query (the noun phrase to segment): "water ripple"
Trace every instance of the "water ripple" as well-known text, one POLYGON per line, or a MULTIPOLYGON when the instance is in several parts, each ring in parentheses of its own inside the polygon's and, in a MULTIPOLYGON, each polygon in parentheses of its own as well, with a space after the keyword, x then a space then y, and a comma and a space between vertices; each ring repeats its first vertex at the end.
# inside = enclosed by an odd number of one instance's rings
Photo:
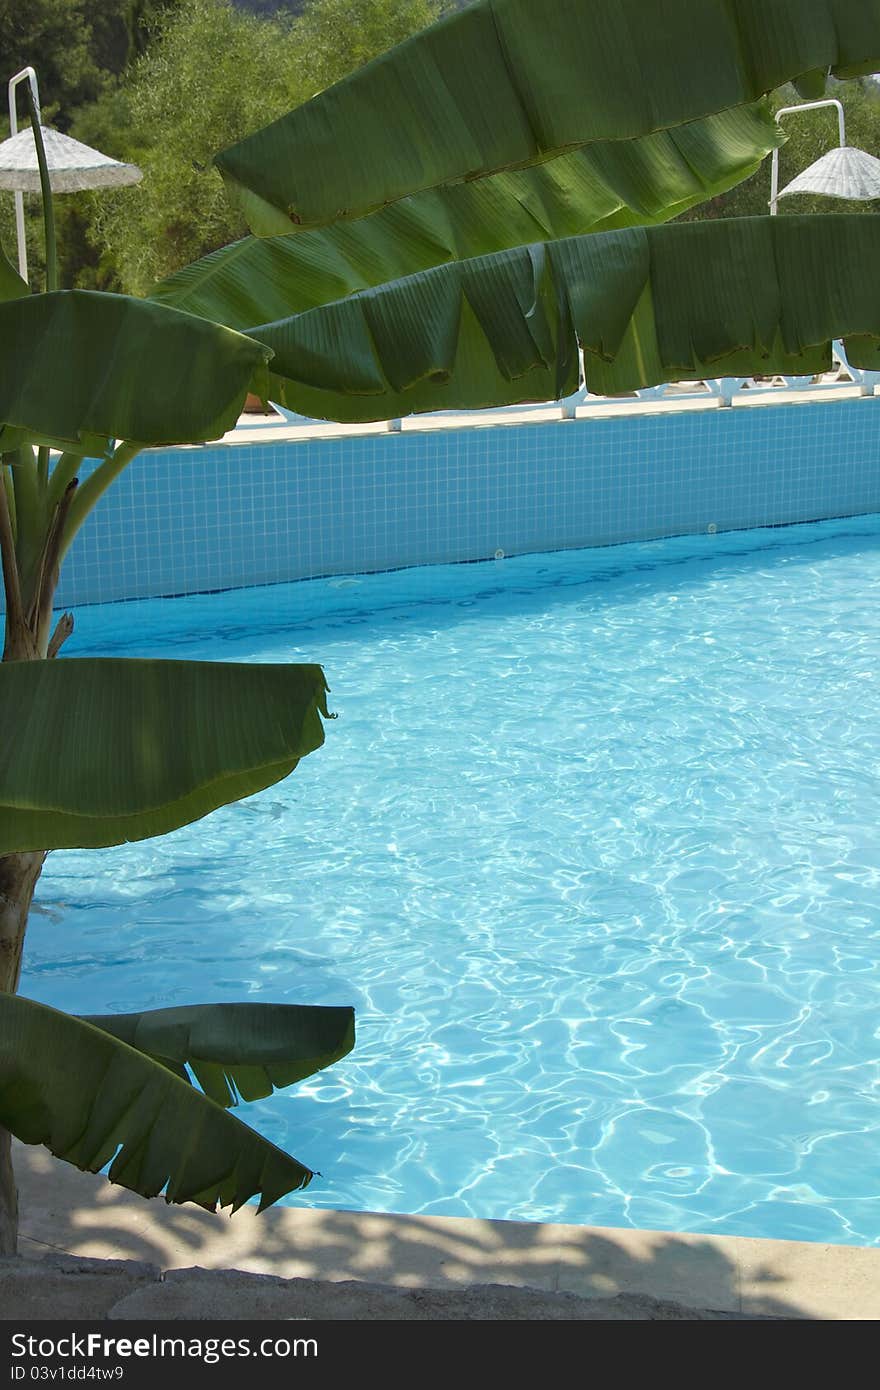
POLYGON ((71 652, 323 663, 338 716, 323 748, 280 785, 157 842, 50 856, 28 937, 25 989, 49 1003, 83 1012, 235 998, 356 1004, 360 1026, 357 1051, 328 1072, 251 1110, 258 1127, 325 1175, 300 1201, 327 1206, 652 1227, 867 1244, 880 1242, 877 1096, 880 1074, 880 522, 871 520, 510 560, 492 566, 447 567, 366 578, 354 589, 329 581, 80 612, 71 652))

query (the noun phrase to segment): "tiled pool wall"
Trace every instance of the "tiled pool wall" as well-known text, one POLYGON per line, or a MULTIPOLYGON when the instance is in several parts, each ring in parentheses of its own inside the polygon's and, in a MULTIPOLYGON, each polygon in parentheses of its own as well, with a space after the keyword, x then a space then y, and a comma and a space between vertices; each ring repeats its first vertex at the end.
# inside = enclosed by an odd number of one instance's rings
POLYGON ((509 555, 819 519, 880 511, 880 397, 508 425, 148 451, 139 457, 105 495, 70 551, 57 599, 69 605, 258 585, 304 578, 509 555))

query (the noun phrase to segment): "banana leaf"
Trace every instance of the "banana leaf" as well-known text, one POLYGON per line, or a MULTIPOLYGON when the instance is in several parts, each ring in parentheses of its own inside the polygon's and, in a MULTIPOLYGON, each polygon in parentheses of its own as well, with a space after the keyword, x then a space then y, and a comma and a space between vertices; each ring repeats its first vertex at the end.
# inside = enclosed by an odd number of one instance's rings
POLYGON ((0 854, 35 849, 107 846, 163 834, 198 819, 221 806, 257 792, 287 776, 303 756, 318 748, 325 739, 320 715, 327 715, 325 677, 317 665, 263 665, 155 660, 86 658, 0 663, 0 854))
POLYGON ((27 442, 46 444, 73 454, 103 457, 111 452, 115 438, 150 444, 198 442, 219 437, 237 422, 253 371, 269 356, 265 349, 230 329, 148 301, 90 291, 64 291, 18 298, 0 303, 0 451, 10 451, 27 442))
POLYGON ((110 1162, 109 1179, 148 1198, 164 1193, 167 1203, 193 1202, 209 1210, 228 1206, 235 1210, 255 1195, 260 1198, 260 1211, 287 1193, 309 1185, 313 1172, 266 1140, 158 1062, 89 1023, 23 997, 0 993, 0 1125, 25 1143, 45 1145, 56 1156, 85 1171, 97 1172, 110 1162))
POLYGON ((592 0, 480 0, 392 49, 280 119, 216 155, 215 163, 253 231, 282 232, 288 222, 308 228, 360 216, 420 191, 545 162, 554 156, 595 142, 632 140, 751 102, 792 79, 813 94, 829 69, 842 78, 880 67, 880 0, 592 0))
POLYGON ((759 103, 629 142, 601 142, 532 168, 508 172, 488 179, 426 191, 356 221, 276 236, 244 238, 171 275, 150 293, 153 300, 237 328, 287 317, 360 290, 453 260, 464 259, 527 243, 617 227, 665 221, 736 184, 758 168, 765 155, 781 141, 779 125, 759 103))
POLYGON ((576 389, 579 345, 583 350, 586 384, 594 393, 620 393, 667 381, 764 372, 807 376, 831 366, 833 339, 844 338, 852 365, 877 369, 880 359, 880 217, 861 213, 717 220, 606 232, 524 247, 435 268, 247 332, 273 349, 272 398, 306 415, 346 421, 380 420, 422 411, 477 408, 559 398, 576 389))
POLYGON ((108 1033, 173 1070, 186 1081, 190 1070, 203 1091, 216 1103, 225 1107, 270 1096, 275 1088, 289 1086, 329 1066, 352 1050, 354 1043, 354 1010, 348 1007, 310 1006, 242 1003, 184 1006, 127 1014, 83 1016, 83 1021, 108 1033))

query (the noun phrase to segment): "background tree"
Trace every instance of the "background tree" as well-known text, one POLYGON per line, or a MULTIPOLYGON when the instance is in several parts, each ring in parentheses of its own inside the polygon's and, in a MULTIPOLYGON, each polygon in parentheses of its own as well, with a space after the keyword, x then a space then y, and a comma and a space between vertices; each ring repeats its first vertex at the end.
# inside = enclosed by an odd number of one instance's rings
POLYGON ((125 15, 128 38, 128 58, 130 62, 136 57, 141 56, 148 50, 159 17, 179 4, 180 0, 128 0, 125 15))
POLYGON ((262 19, 239 11, 224 0, 188 0, 184 5, 159 17, 153 43, 116 90, 79 115, 72 133, 112 155, 139 163, 145 179, 124 198, 115 191, 93 201, 87 239, 97 249, 108 277, 127 292, 145 293, 156 279, 242 234, 241 218, 226 203, 219 178, 208 167, 213 151, 226 140, 258 127, 265 112, 279 114, 301 98, 298 65, 290 60, 290 23, 285 19, 262 19))
POLYGON ((377 55, 384 52, 437 19, 444 7, 439 0, 307 0, 292 34, 302 84, 308 95, 323 90, 377 55))
POLYGON ((435 0, 312 0, 298 19, 282 13, 260 17, 236 8, 226 0, 188 0, 177 10, 160 19, 156 37, 144 59, 133 68, 118 91, 80 118, 74 132, 81 138, 102 135, 108 154, 140 163, 145 178, 130 197, 113 194, 95 201, 88 238, 100 248, 103 265, 128 293, 146 294, 157 280, 245 234, 245 221, 225 196, 220 179, 210 165, 214 151, 254 131, 436 18, 442 8, 435 0))
MULTIPOLYGON (((437 18, 444 6, 435 0, 308 0, 300 16, 274 4, 258 15, 227 0, 93 0, 58 0, 58 13, 49 25, 57 0, 21 0, 1 0, 0 51, 15 53, 10 73, 37 58, 41 96, 49 122, 115 158, 142 166, 143 184, 127 192, 67 195, 57 200, 61 286, 147 292, 158 279, 246 233, 245 222, 224 196, 220 179, 210 165, 214 151, 245 136, 437 18)), ((42 222, 38 197, 26 197, 28 257, 38 276, 43 270, 42 222)), ((7 247, 15 245, 12 197, 0 194, 0 238, 7 247)))
MULTIPOLYGON (((3 56, 6 79, 26 65, 39 65, 40 92, 45 111, 56 119, 59 129, 66 130, 76 108, 85 102, 94 100, 100 95, 105 76, 97 54, 98 41, 92 25, 88 0, 0 0, 0 52, 3 56)), ((127 46, 121 0, 107 0, 100 22, 102 48, 105 56, 114 50, 113 33, 121 34, 123 62, 127 46)))

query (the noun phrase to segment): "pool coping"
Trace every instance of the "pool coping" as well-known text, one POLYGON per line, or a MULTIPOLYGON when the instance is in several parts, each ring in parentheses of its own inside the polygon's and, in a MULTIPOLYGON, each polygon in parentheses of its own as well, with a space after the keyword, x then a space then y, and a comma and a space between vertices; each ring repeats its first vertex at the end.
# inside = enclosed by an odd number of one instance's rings
MULTIPOLYGON (((234 428, 217 440, 202 444, 175 446, 181 450, 293 443, 374 435, 428 433, 442 434, 460 431, 557 423, 562 425, 633 417, 664 416, 720 410, 719 397, 686 392, 655 398, 590 398, 579 404, 571 416, 563 416, 560 402, 473 411, 453 411, 404 417, 391 431, 387 422, 344 423, 243 414, 234 428)), ((791 387, 735 394, 728 411, 792 405, 828 404, 880 398, 875 391, 866 395, 859 383, 842 383, 799 389, 791 387)))
POLYGON ((190 1207, 147 1202, 95 1175, 80 1172, 52 1158, 46 1150, 15 1145, 21 1212, 20 1252, 28 1261, 50 1255, 147 1262, 166 1272, 194 1268, 339 1283, 350 1280, 400 1289, 467 1290, 496 1286, 591 1298, 640 1297, 736 1316, 820 1320, 874 1320, 880 1317, 880 1249, 730 1236, 437 1216, 413 1216, 276 1206, 261 1214, 247 1207, 231 1218, 190 1207))

